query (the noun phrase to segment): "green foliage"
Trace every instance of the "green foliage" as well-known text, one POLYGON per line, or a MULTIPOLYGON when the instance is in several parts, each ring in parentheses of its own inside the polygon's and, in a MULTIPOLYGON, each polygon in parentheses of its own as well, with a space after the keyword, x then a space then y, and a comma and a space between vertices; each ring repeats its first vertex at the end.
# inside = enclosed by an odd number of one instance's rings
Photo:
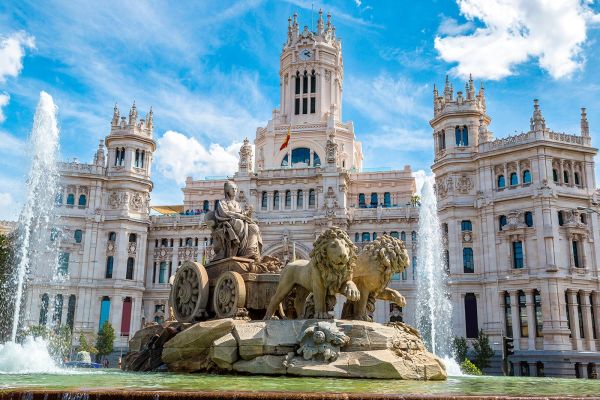
POLYGON ((489 337, 481 330, 480 330, 477 338, 472 343, 475 356, 473 362, 477 367, 481 370, 490 366, 489 361, 494 355, 494 352, 490 345, 489 341, 489 337))
POLYGON ((105 321, 97 337, 96 345, 97 353, 99 357, 110 354, 113 350, 113 345, 115 338, 115 333, 114 329, 111 324, 107 321, 105 321))
POLYGON ((47 342, 49 354, 57 361, 61 361, 70 354, 72 339, 72 335, 70 327, 65 325, 55 329, 51 329, 44 326, 31 326, 21 333, 20 337, 23 339, 29 336, 35 338, 42 338, 47 342))
POLYGON ((98 349, 88 342, 86 337, 82 332, 79 337, 79 344, 77 348, 78 352, 82 351, 87 352, 91 354, 96 354, 98 353, 98 349))
POLYGON ((461 363, 460 364, 460 368, 463 373, 469 375, 473 375, 478 376, 482 375, 482 374, 481 370, 468 359, 466 359, 461 363))
POLYGON ((455 354, 455 358, 458 363, 461 364, 465 361, 467 357, 468 347, 468 343, 465 337, 456 336, 453 340, 453 346, 455 354))
POLYGON ((413 207, 420 206, 421 200, 420 196, 416 194, 414 195, 412 195, 411 198, 410 202, 413 207))

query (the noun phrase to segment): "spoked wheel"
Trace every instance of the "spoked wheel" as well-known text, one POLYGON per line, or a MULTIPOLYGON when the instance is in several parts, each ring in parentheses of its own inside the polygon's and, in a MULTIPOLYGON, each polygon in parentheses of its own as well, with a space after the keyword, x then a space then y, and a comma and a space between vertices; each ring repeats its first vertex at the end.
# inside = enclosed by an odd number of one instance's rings
POLYGON ((218 318, 231 318, 245 316, 246 288, 244 281, 241 275, 234 271, 226 271, 219 276, 214 289, 213 302, 214 310, 218 318))
POLYGON ((202 317, 205 313, 209 295, 209 283, 207 274, 203 265, 197 262, 185 261, 179 268, 176 273, 170 295, 170 302, 176 318, 180 322, 192 322, 202 317))

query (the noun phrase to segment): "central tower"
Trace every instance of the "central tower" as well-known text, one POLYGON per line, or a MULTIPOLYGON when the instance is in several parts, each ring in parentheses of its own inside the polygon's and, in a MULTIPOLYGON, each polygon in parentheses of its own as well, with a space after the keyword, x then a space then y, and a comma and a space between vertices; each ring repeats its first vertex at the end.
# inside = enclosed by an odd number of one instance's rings
POLYGON ((327 13, 327 23, 323 19, 323 14, 320 9, 316 32, 312 32, 306 25, 301 32, 297 20, 297 14, 288 19, 288 28, 287 39, 280 58, 280 66, 281 110, 282 122, 297 125, 305 123, 313 123, 326 121, 329 115, 333 115, 336 120, 341 120, 341 102, 343 75, 343 65, 341 47, 341 41, 336 38, 335 28, 331 23, 331 15, 327 13))

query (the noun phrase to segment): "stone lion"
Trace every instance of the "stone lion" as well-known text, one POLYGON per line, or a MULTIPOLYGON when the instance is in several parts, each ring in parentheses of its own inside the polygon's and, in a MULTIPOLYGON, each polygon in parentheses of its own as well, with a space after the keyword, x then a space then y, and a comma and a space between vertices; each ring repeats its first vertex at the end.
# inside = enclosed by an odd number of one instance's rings
POLYGON ((342 313, 342 319, 371 320, 369 313, 374 311, 376 299, 389 301, 403 308, 406 304, 406 299, 397 291, 388 287, 392 274, 404 271, 409 264, 409 257, 404 244, 402 241, 388 235, 383 235, 382 237, 366 245, 358 256, 354 271, 353 278, 360 292, 360 299, 356 301, 349 300, 344 305, 342 313))
POLYGON ((359 299, 360 293, 352 280, 353 276, 353 268, 356 261, 356 248, 345 231, 333 226, 319 236, 313 245, 313 249, 310 254, 310 260, 298 260, 290 263, 282 270, 276 292, 272 298, 266 310, 265 319, 273 318, 275 312, 288 294, 295 288, 296 292, 294 306, 298 315, 302 316, 307 296, 312 293, 314 305, 314 319, 325 319, 332 318, 328 311, 327 298, 334 298, 337 293, 342 293, 349 301, 355 301, 359 299))

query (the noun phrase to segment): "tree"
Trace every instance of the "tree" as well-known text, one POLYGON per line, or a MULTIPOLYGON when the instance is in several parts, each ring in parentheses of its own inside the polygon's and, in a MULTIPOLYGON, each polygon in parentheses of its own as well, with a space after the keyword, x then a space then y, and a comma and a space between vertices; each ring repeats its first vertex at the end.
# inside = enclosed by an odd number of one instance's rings
POLYGON ((97 357, 99 360, 103 356, 109 355, 113 350, 113 345, 115 338, 115 333, 114 329, 111 324, 107 321, 105 321, 97 337, 96 345, 97 353, 97 357))
POLYGON ((466 338, 457 336, 453 340, 453 345, 455 357, 456 361, 460 364, 466 360, 468 351, 468 344, 466 338))
POLYGON ((495 354, 489 343, 489 337, 480 329, 477 339, 473 340, 472 344, 475 356, 473 362, 477 367, 481 370, 490 366, 489 361, 495 354))
POLYGON ((460 368, 463 373, 469 375, 473 375, 478 376, 482 375, 482 374, 481 370, 474 365, 469 359, 465 359, 460 365, 460 368))
POLYGON ((420 206, 421 200, 420 196, 416 194, 415 194, 411 196, 411 198, 410 202, 413 207, 420 206))
POLYGON ((83 351, 87 352, 91 354, 96 354, 98 353, 98 349, 92 345, 88 343, 86 336, 82 333, 79 336, 79 345, 77 349, 78 352, 83 351))

